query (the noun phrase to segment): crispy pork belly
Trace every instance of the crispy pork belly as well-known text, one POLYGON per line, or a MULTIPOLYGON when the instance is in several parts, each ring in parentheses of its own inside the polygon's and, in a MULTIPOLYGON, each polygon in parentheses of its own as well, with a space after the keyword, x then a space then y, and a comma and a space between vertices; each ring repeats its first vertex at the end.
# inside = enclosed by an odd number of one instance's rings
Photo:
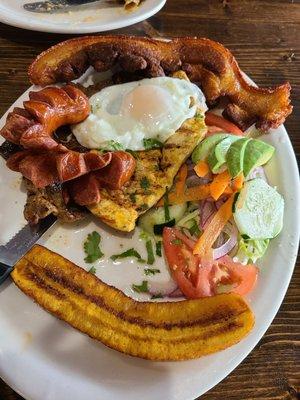
POLYGON ((198 38, 177 38, 170 41, 155 40, 147 38, 119 36, 88 36, 67 40, 43 52, 32 64, 29 69, 29 75, 32 82, 43 86, 59 82, 71 81, 81 76, 89 66, 93 66, 97 71, 106 71, 116 66, 129 74, 140 75, 147 77, 153 77, 167 75, 181 69, 185 70, 191 81, 200 85, 209 104, 216 104, 222 97, 226 97, 230 105, 227 114, 235 123, 242 127, 250 121, 254 121, 257 127, 266 131, 270 128, 277 128, 293 110, 290 104, 290 85, 286 83, 272 88, 259 88, 252 85, 245 79, 235 59, 228 49, 218 43, 208 39, 198 38))

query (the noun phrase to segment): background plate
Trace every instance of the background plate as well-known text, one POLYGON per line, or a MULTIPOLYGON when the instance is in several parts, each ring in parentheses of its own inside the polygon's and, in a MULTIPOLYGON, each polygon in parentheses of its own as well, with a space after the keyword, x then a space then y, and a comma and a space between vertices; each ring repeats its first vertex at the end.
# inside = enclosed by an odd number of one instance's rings
POLYGON ((121 4, 120 7, 103 9, 99 8, 95 4, 87 5, 84 10, 63 13, 47 14, 42 14, 29 12, 23 9, 23 3, 34 2, 37 0, 1 0, 0 9, 0 21, 10 25, 26 29, 38 31, 58 33, 84 33, 101 32, 125 27, 137 23, 146 19, 157 13, 164 5, 166 0, 144 0, 139 7, 132 11, 125 11, 121 4))
MULTIPOLYGON (((28 400, 93 400, 97 399, 106 400, 124 399, 133 400, 153 400, 154 398, 170 400, 191 400, 202 394, 220 381, 236 367, 247 355, 261 338, 273 319, 283 299, 292 274, 297 252, 300 222, 299 207, 299 179, 296 161, 290 141, 284 127, 280 127, 276 131, 272 131, 265 139, 276 147, 277 152, 267 169, 268 178, 284 196, 286 202, 284 227, 279 237, 273 240, 261 265, 261 271, 258 285, 248 298, 256 317, 256 324, 250 335, 240 343, 224 351, 197 360, 181 362, 152 362, 130 357, 114 351, 78 332, 45 312, 24 295, 9 280, 0 289, 0 319, 1 323, 0 338, 0 376, 11 386, 28 400)), ((0 191, 0 242, 5 242, 24 222, 22 215, 25 194, 20 189, 20 179, 19 175, 7 170, 1 158, 0 165, 0 184, 7 189, 0 191)), ((46 246, 66 256, 83 267, 87 267, 83 261, 82 242, 88 233, 95 229, 102 231, 102 226, 91 218, 88 222, 78 224, 76 228, 56 225, 43 241, 46 246)), ((125 263, 117 265, 100 262, 96 265, 98 277, 124 290, 127 294, 132 295, 128 285, 141 280, 142 272, 135 263, 125 263)), ((111 240, 110 233, 106 228, 102 233, 106 255, 120 251, 120 242, 126 249, 127 236, 116 236, 111 240)), ((28 95, 28 91, 14 104, 19 106, 28 95)), ((0 120, 0 125, 4 124, 5 116, 0 120)), ((137 242, 137 247, 143 245, 137 242)), ((167 280, 167 271, 164 276, 167 280)))

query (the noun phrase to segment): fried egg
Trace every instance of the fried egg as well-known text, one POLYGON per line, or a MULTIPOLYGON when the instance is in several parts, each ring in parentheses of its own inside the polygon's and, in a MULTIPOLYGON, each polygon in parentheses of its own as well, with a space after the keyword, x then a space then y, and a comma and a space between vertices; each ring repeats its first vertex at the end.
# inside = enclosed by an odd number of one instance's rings
POLYGON ((90 98, 91 112, 87 119, 71 128, 73 133, 80 144, 91 149, 105 148, 108 143, 114 142, 120 144, 124 149, 139 150, 144 150, 144 139, 155 139, 163 143, 180 128, 184 121, 195 116, 196 112, 202 111, 204 113, 207 109, 203 93, 195 84, 182 79, 166 77, 159 77, 105 87, 90 98))

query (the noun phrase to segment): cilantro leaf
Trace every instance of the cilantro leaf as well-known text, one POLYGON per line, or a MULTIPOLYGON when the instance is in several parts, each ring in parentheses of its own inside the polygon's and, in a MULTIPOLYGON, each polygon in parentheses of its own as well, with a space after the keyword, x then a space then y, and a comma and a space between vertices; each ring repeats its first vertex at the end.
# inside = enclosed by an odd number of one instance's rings
POLYGON ((132 284, 132 288, 135 292, 142 293, 147 293, 148 291, 148 281, 144 280, 141 285, 132 284))
POLYGON ((176 245, 182 245, 183 243, 181 239, 175 238, 177 239, 173 239, 171 242, 171 244, 176 245))
POLYGON ((149 276, 150 275, 154 275, 161 272, 159 269, 155 269, 148 268, 144 269, 144 271, 145 275, 149 276))
POLYGON ((168 189, 166 189, 166 192, 164 196, 164 208, 165 220, 166 222, 170 220, 169 202, 168 197, 168 189))
POLYGON ((142 263, 146 262, 146 261, 142 259, 141 255, 133 248, 130 248, 122 253, 113 255, 109 258, 112 259, 114 261, 125 258, 129 257, 133 257, 137 259, 138 261, 142 263))
POLYGON ((100 234, 95 231, 91 232, 93 233, 88 234, 86 241, 84 243, 84 250, 87 256, 83 260, 87 263, 92 263, 99 259, 104 255, 99 246, 101 239, 101 238, 100 234))
POLYGON ((130 193, 130 195, 129 196, 132 203, 136 203, 136 194, 134 193, 130 193))
POLYGON ((110 140, 106 142, 101 149, 101 150, 112 151, 120 150, 124 150, 124 148, 120 143, 113 140, 110 140))
POLYGON ((147 258, 147 263, 151 265, 154 263, 155 259, 154 255, 152 242, 151 240, 147 240, 146 242, 147 258))
POLYGON ((140 185, 142 189, 146 190, 149 189, 150 185, 150 183, 147 177, 145 175, 140 181, 140 185))
POLYGON ((144 138, 143 141, 143 145, 146 151, 147 150, 148 150, 156 148, 161 148, 163 147, 163 143, 156 139, 150 138, 144 138))
POLYGON ((160 257, 162 256, 162 241, 158 241, 157 243, 156 241, 156 255, 160 257))
POLYGON ((192 225, 189 229, 189 231, 192 236, 195 235, 198 237, 199 237, 201 232, 200 231, 199 227, 196 220, 194 218, 192 221, 192 225))
POLYGON ((163 298, 163 295, 160 293, 154 295, 153 296, 152 294, 151 299, 158 299, 163 298))
POLYGON ((96 269, 94 266, 92 267, 87 271, 92 274, 96 274, 96 269))

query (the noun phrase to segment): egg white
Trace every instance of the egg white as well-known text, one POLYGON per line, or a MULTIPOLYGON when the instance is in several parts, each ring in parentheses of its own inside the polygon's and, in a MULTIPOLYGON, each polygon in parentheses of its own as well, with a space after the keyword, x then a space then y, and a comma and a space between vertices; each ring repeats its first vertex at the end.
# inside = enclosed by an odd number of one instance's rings
POLYGON ((91 149, 103 148, 110 142, 118 142, 124 149, 139 150, 144 150, 143 139, 157 139, 163 143, 182 126, 185 120, 193 117, 199 109, 204 113, 207 109, 203 93, 196 85, 188 81, 176 78, 164 77, 158 77, 106 87, 90 98, 91 112, 86 120, 72 127, 73 133, 80 144, 91 149))

